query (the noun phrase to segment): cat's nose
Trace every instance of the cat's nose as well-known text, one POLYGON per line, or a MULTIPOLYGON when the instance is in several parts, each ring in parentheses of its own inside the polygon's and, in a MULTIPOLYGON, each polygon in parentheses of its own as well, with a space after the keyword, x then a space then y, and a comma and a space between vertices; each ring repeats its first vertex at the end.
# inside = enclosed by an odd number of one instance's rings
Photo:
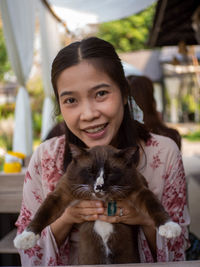
POLYGON ((103 185, 96 185, 94 188, 95 193, 102 193, 103 191, 103 185))
POLYGON ((95 189, 99 191, 101 191, 103 189, 103 185, 96 185, 95 189))

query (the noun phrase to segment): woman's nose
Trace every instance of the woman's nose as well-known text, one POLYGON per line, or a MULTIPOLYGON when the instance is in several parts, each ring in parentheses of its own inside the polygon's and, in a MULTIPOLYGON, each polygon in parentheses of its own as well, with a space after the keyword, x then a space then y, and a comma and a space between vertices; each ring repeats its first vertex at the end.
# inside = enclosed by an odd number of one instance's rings
POLYGON ((80 117, 81 120, 85 120, 89 121, 99 117, 100 116, 100 112, 96 109, 95 105, 91 104, 87 102, 88 103, 86 103, 83 105, 82 106, 80 117))

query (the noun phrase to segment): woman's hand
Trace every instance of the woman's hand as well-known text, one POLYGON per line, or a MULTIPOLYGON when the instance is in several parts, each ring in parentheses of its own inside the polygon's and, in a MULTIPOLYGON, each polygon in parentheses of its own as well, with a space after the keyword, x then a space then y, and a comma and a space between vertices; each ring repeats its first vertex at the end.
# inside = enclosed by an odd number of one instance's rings
POLYGON ((103 214, 105 211, 104 207, 102 202, 93 200, 81 200, 83 201, 78 201, 76 202, 72 205, 67 207, 63 214, 62 214, 61 218, 65 223, 72 224, 77 223, 81 223, 85 221, 94 221, 98 219, 98 215, 103 214))
POLYGON ((132 225, 139 225, 141 226, 144 233, 148 242, 150 249, 155 260, 156 260, 156 234, 155 225, 153 221, 148 214, 138 210, 132 206, 128 200, 124 200, 122 201, 118 201, 117 204, 117 211, 115 215, 113 216, 108 216, 107 214, 107 210, 105 207, 105 211, 103 215, 99 215, 98 218, 100 220, 111 223, 122 223, 132 225))
POLYGON ((103 215, 100 214, 98 217, 99 220, 105 221, 111 223, 123 223, 131 225, 151 226, 154 226, 154 223, 147 213, 146 214, 141 211, 139 211, 131 205, 129 201, 128 200, 124 200, 122 201, 118 201, 117 204, 117 210, 115 215, 113 216, 108 216, 107 214, 107 210, 105 207, 105 211, 103 215))
POLYGON ((93 221, 97 220, 99 215, 104 213, 105 211, 103 207, 103 203, 99 201, 92 201, 84 200, 82 201, 78 201, 76 202, 72 205, 66 208, 66 209, 63 213, 56 221, 51 224, 51 230, 54 236, 58 246, 62 245, 63 243, 66 239, 74 223, 81 223, 85 221, 93 221))

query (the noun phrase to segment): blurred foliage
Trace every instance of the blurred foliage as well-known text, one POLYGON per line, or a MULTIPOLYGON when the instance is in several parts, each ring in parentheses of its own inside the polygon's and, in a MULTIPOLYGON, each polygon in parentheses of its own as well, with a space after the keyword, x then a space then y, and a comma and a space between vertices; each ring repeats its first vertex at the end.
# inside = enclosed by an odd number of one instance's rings
POLYGON ((13 134, 11 133, 7 133, 7 132, 5 133, 1 133, 0 138, 0 147, 6 151, 8 150, 12 150, 12 142, 13 134))
POLYGON ((0 157, 0 172, 3 171, 4 158, 1 156, 0 157))
POLYGON ((34 138, 40 138, 41 129, 42 125, 42 113, 36 112, 36 111, 32 113, 33 125, 33 134, 34 138))
POLYGON ((31 105, 32 111, 40 112, 41 114, 42 110, 44 97, 44 90, 41 78, 40 76, 36 76, 34 77, 28 81, 27 86, 27 90, 28 90, 31 101, 31 105))
POLYGON ((155 3, 143 11, 139 13, 123 19, 115 21, 103 23, 99 26, 99 31, 97 35, 101 38, 113 44, 117 52, 126 52, 131 51, 148 48, 147 44, 149 33, 153 23, 153 19, 155 11, 155 3))
POLYGON ((183 135, 183 139, 184 138, 190 141, 200 141, 200 130, 197 130, 197 131, 189 133, 185 135, 183 135))
POLYGON ((0 105, 0 120, 3 119, 7 119, 9 117, 14 117, 15 103, 8 103, 0 105))
POLYGON ((185 95, 182 100, 182 105, 183 111, 187 110, 186 111, 194 112, 196 110, 197 106, 196 102, 195 101, 195 96, 191 94, 187 94, 189 95, 185 95))
POLYGON ((42 123, 42 112, 44 97, 44 90, 41 78, 40 76, 35 76, 35 77, 29 80, 27 84, 27 87, 31 101, 32 118, 33 122, 33 137, 37 139, 40 138, 41 129, 42 123))
MULTIPOLYGON (((33 132, 33 136, 36 140, 40 139, 41 128, 42 120, 42 111, 44 96, 44 91, 41 79, 41 78, 37 76, 35 77, 30 79, 27 84, 27 89, 29 93, 31 105, 32 114, 33 132)), ((15 107, 15 103, 5 103, 7 104, 0 105, 0 120, 6 120, 10 118, 14 118, 15 107)), ((5 150, 9 150, 12 149, 12 137, 13 133, 10 132, 10 128, 6 131, 0 132, 0 147, 5 150)))
MULTIPOLYGON (((12 143, 13 133, 11 132, 0 132, 0 152, 5 151, 12 150, 12 143)), ((4 158, 4 154, 0 153, 0 171, 3 171, 4 158)))
POLYGON ((5 43, 2 27, 1 23, 0 26, 0 81, 2 82, 4 81, 4 77, 5 73, 11 70, 11 66, 9 61, 8 59, 5 43))

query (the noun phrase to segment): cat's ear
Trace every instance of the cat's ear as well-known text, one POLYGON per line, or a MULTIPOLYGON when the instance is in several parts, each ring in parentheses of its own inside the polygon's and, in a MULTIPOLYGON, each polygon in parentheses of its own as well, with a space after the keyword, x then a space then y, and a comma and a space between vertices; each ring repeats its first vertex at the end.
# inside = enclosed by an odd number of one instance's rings
POLYGON ((83 148, 82 148, 70 143, 69 145, 70 151, 72 155, 72 158, 75 159, 80 156, 86 153, 86 150, 83 148))
POLYGON ((135 147, 130 147, 120 150, 117 154, 118 157, 121 157, 126 160, 125 161, 127 165, 132 165, 133 163, 135 164, 137 163, 139 148, 139 146, 133 146, 135 147))

